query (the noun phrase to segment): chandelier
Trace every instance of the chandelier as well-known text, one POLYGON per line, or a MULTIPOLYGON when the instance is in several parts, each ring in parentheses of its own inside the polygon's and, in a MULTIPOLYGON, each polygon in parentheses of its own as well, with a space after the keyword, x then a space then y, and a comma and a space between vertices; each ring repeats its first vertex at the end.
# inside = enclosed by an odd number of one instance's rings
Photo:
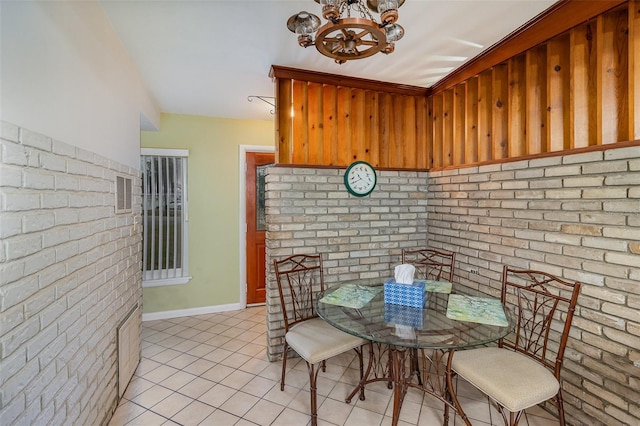
POLYGON ((349 60, 366 58, 380 52, 387 54, 392 53, 395 47, 394 43, 402 38, 404 34, 404 28, 396 23, 398 16, 398 9, 406 0, 366 0, 366 6, 364 0, 314 0, 322 6, 322 15, 328 22, 320 28, 321 21, 319 17, 311 13, 304 11, 290 17, 287 22, 287 28, 298 35, 298 42, 300 46, 307 47, 315 44, 318 51, 324 55, 334 59, 336 63, 341 64, 349 60), (372 12, 380 14, 380 24, 373 18, 372 12), (313 35, 315 31, 315 41, 313 35))

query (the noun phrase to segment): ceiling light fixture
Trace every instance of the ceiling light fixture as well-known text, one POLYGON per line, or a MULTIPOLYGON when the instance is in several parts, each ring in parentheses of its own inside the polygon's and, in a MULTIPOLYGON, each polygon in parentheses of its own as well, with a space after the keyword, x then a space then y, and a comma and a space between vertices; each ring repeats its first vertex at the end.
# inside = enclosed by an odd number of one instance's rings
POLYGON ((366 6, 364 0, 314 0, 322 6, 322 15, 328 22, 320 28, 321 21, 319 17, 311 13, 304 11, 290 17, 287 22, 287 28, 298 35, 298 42, 300 46, 307 47, 315 44, 319 52, 326 56, 334 59, 336 63, 341 64, 349 60, 366 58, 380 52, 387 54, 392 53, 395 47, 394 43, 402 38, 404 34, 404 28, 396 23, 398 16, 398 9, 406 0, 366 0, 366 6), (372 12, 380 14, 380 23, 373 19, 372 12), (315 41, 313 36, 315 31, 315 41))

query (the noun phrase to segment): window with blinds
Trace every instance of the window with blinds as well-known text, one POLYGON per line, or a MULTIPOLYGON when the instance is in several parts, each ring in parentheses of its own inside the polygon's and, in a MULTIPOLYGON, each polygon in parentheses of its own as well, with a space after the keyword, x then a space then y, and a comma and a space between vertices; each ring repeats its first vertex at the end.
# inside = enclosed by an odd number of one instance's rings
POLYGON ((187 227, 188 223, 187 170, 188 150, 141 149, 142 188, 143 204, 142 214, 143 218, 143 287, 182 284, 190 280, 188 274, 187 227))

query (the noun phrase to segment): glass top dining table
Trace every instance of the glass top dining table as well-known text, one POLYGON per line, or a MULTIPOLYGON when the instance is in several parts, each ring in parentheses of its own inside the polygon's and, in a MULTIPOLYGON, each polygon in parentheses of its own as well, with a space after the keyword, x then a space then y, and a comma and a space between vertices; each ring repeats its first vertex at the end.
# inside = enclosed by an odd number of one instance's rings
POLYGON ((324 321, 345 332, 372 342, 367 370, 362 380, 347 399, 347 403, 360 390, 360 399, 364 398, 364 385, 376 381, 385 381, 394 387, 394 409, 392 424, 397 424, 402 403, 408 387, 416 387, 436 397, 445 403, 445 424, 447 424, 449 408, 455 410, 466 423, 470 424, 456 397, 452 382, 451 359, 455 351, 491 343, 507 336, 514 328, 514 317, 509 309, 504 309, 506 323, 498 325, 454 319, 447 315, 450 297, 461 298, 471 297, 490 298, 490 296, 465 287, 455 286, 451 292, 427 291, 424 306, 420 308, 384 303, 384 278, 370 278, 345 281, 333 286, 318 294, 315 302, 317 313, 324 321), (351 297, 333 297, 348 292, 351 297), (410 360, 408 367, 404 359, 410 360))

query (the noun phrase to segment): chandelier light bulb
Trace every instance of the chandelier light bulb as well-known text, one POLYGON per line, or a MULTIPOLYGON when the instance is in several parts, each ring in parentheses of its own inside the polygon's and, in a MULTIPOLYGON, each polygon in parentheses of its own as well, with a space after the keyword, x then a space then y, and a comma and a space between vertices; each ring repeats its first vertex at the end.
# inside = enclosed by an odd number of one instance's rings
POLYGON ((289 30, 299 35, 310 35, 318 29, 320 25, 320 19, 315 15, 305 11, 299 13, 290 17, 287 22, 287 26, 289 30))
POLYGON ((392 43, 397 41, 401 39, 404 35, 404 28, 398 24, 394 24, 386 27, 385 26, 386 38, 387 43, 392 43))
POLYGON ((334 21, 340 18, 340 13, 339 9, 343 0, 319 0, 322 7, 322 14, 325 19, 330 21, 334 21))
POLYGON ((390 23, 392 24, 396 22, 398 18, 398 14, 399 0, 378 0, 378 13, 380 13, 382 22, 386 24, 390 23))

